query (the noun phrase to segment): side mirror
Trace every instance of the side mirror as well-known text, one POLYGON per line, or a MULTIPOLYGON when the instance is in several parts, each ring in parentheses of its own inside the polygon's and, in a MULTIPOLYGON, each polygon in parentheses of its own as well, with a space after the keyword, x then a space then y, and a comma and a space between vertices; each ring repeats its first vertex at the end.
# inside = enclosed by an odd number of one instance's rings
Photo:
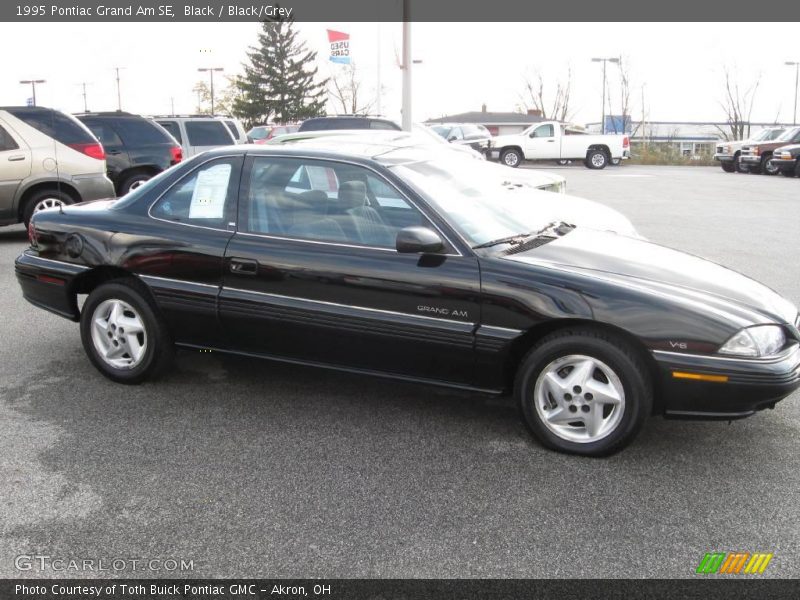
POLYGON ((457 140, 457 137, 455 136, 449 136, 447 140, 448 142, 452 142, 457 140))
POLYGON ((426 227, 413 226, 401 229, 397 234, 396 243, 396 250, 400 253, 434 253, 439 252, 444 248, 444 244, 440 236, 434 231, 426 227))

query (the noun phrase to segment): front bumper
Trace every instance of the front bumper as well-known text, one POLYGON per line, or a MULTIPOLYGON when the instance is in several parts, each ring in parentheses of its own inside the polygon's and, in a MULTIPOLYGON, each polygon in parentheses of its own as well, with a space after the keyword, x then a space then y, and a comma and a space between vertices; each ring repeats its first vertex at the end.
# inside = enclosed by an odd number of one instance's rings
POLYGON ((85 266, 42 258, 38 256, 31 250, 27 250, 15 260, 16 276, 22 290, 23 296, 27 301, 36 306, 77 322, 80 317, 76 295, 72 290, 72 283, 77 276, 87 270, 85 266))
POLYGON ((791 159, 782 159, 774 158, 770 160, 770 165, 776 168, 781 172, 790 171, 794 170, 798 159, 793 158, 791 159))
POLYGON ((761 160, 761 156, 759 155, 742 154, 740 157, 740 162, 747 164, 760 164, 761 160))
POLYGON ((728 154, 715 154, 713 158, 718 161, 723 162, 731 162, 735 160, 735 156, 728 154))
POLYGON ((678 418, 723 419, 727 420, 746 417, 759 410, 770 408, 800 387, 800 345, 795 344, 779 355, 768 359, 748 359, 695 355, 662 351, 652 352, 658 366, 662 404, 665 416, 678 418), (715 381, 698 380, 680 377, 675 373, 708 376, 719 380, 715 381))

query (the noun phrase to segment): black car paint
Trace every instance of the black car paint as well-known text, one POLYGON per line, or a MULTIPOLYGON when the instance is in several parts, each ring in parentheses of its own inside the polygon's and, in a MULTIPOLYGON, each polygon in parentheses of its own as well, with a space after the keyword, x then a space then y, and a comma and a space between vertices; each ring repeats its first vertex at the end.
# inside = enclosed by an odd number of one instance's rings
POLYGON ((181 145, 163 127, 151 120, 140 116, 127 113, 89 113, 76 116, 102 141, 106 154, 107 174, 114 184, 117 194, 121 193, 123 184, 128 177, 137 172, 144 172, 151 176, 169 168, 177 163, 171 149, 181 145), (125 130, 131 127, 155 129, 155 135, 151 135, 151 140, 146 143, 134 143, 125 130), (160 135, 162 139, 159 143, 154 139, 160 135), (103 136, 105 130, 113 135, 103 136))
POLYGON ((794 144, 781 147, 775 150, 773 154, 773 157, 770 162, 775 167, 781 172, 788 173, 800 176, 800 144, 794 144), (775 154, 787 152, 791 153, 791 158, 775 158, 775 154))
POLYGON ((647 361, 657 390, 657 411, 681 417, 737 418, 774 404, 800 385, 800 338, 795 307, 767 288, 732 271, 703 261, 700 275, 691 275, 696 258, 643 241, 579 228, 550 243, 525 252, 508 254, 501 248, 471 249, 421 195, 385 166, 374 160, 307 150, 228 148, 198 156, 151 183, 140 199, 109 208, 109 202, 88 203, 35 215, 36 249, 27 250, 17 261, 17 274, 26 298, 36 305, 78 321, 77 293, 86 293, 96 277, 132 274, 148 286, 178 345, 220 350, 498 393, 509 390, 516 364, 535 340, 561 326, 578 323, 599 325, 628 339, 647 361), (380 249, 240 233, 233 222, 226 231, 162 221, 149 216, 149 207, 181 177, 207 160, 225 156, 239 157, 246 170, 245 154, 307 157, 350 162, 378 172, 423 211, 448 242, 442 254, 408 255, 380 249), (716 356, 715 351, 740 328, 763 323, 781 323, 790 342, 785 352, 773 360, 750 360, 716 356), (730 383, 708 383, 673 379, 673 370, 730 375, 730 383), (255 267, 255 275, 231 271, 234 260, 255 267))

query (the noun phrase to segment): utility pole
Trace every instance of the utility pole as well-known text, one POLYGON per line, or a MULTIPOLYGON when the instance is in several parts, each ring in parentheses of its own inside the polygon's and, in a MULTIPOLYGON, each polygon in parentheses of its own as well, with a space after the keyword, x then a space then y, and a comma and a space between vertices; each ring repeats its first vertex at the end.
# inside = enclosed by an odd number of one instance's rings
POLYGON ((797 125, 797 113, 798 91, 798 85, 800 82, 800 61, 786 61, 784 65, 791 66, 795 66, 796 73, 795 74, 795 85, 794 106, 793 121, 793 125, 797 125))
POLYGON ((86 82, 81 82, 83 83, 77 84, 82 86, 82 93, 84 104, 84 112, 89 112, 88 109, 87 95, 86 86, 89 84, 86 82))
POLYGON ((211 112, 211 116, 213 116, 215 111, 214 110, 214 72, 221 72, 225 70, 220 67, 209 67, 205 68, 198 68, 199 72, 210 72, 210 90, 211 112))
POLYGON ((381 25, 379 21, 377 24, 377 74, 376 72, 377 82, 376 113, 380 116, 382 113, 382 100, 381 77, 381 25))
POLYGON ((402 102, 402 124, 403 130, 411 132, 412 126, 412 67, 410 5, 410 0, 403 0, 403 27, 402 31, 403 51, 403 79, 402 102))
POLYGON ((605 119, 606 87, 606 66, 607 62, 610 62, 618 64, 620 63, 620 58, 591 58, 592 62, 602 62, 603 66, 602 101, 602 112, 601 129, 603 135, 606 131, 605 124, 605 119))
POLYGON ((36 100, 36 84, 41 84, 46 82, 46 80, 41 79, 37 80, 20 80, 19 83, 22 84, 30 84, 32 91, 32 104, 34 107, 37 105, 36 100))
POLYGON ((124 67, 115 67, 116 75, 116 83, 118 99, 118 111, 121 111, 121 96, 120 81, 120 77, 119 73, 120 69, 124 69, 124 67))
POLYGON ((174 97, 170 97, 171 109, 170 115, 175 115, 174 102, 174 97))

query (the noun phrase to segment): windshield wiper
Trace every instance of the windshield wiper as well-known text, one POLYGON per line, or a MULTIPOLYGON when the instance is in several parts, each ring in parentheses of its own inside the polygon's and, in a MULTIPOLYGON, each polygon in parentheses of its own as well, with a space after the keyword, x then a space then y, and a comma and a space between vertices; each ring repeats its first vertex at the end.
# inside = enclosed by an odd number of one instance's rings
POLYGON ((561 221, 554 221, 538 231, 518 234, 489 241, 472 247, 474 249, 486 248, 502 244, 507 244, 516 245, 521 244, 526 240, 530 238, 548 234, 557 236, 561 236, 575 228, 575 226, 561 221))

